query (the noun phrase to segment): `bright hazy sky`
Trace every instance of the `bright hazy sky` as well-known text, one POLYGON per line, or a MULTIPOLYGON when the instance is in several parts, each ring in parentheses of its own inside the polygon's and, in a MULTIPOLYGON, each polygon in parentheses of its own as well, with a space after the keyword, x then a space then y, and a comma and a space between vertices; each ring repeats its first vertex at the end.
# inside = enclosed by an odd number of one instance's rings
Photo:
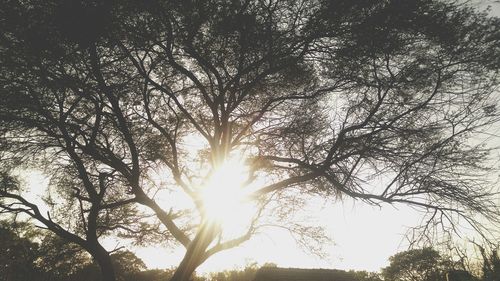
MULTIPOLYGON (((387 258, 400 250, 404 250, 407 245, 401 244, 405 230, 405 225, 409 226, 417 224, 419 219, 418 214, 407 208, 396 209, 390 206, 381 209, 350 201, 336 204, 322 210, 308 211, 311 217, 320 225, 324 226, 333 240, 332 244, 324 246, 329 257, 323 260, 302 251, 287 232, 274 231, 259 235, 241 246, 215 255, 210 258, 199 268, 197 272, 205 272, 243 266, 254 261, 260 264, 267 262, 273 262, 282 267, 315 267, 345 269, 354 269, 376 271, 387 264, 387 258)), ((165 262, 173 266, 181 259, 183 252, 181 248, 180 251, 164 250, 150 247, 136 251, 138 255, 146 262, 149 267, 165 267, 165 262)))
MULTIPOLYGON (((377 271, 388 265, 388 257, 406 249, 408 245, 404 238, 406 227, 418 225, 422 216, 408 207, 385 205, 381 208, 369 206, 360 202, 348 200, 323 207, 319 206, 313 202, 307 212, 318 225, 324 226, 334 242, 324 247, 329 257, 325 259, 320 259, 309 254, 304 253, 287 233, 279 231, 256 236, 249 241, 239 247, 219 253, 211 257, 196 271, 204 273, 237 267, 241 268, 250 263, 256 262, 261 265, 267 262, 272 262, 282 267, 294 267, 309 268, 313 267, 377 271)), ((184 253, 183 248, 171 249, 152 247, 134 249, 136 253, 144 261, 149 268, 165 268, 175 266, 179 263, 184 253)), ((39 172, 31 171, 27 184, 31 190, 39 190, 49 182, 39 172)), ((493 15, 500 16, 500 1, 476 1, 483 7, 491 3, 493 15)), ((110 251, 117 246, 128 246, 121 241, 107 240, 103 242, 110 251)), ((31 199, 38 201, 35 194, 30 194, 31 199)), ((496 142, 500 145, 497 137, 496 142)))
MULTIPOLYGON (((253 262, 260 264, 272 262, 284 267, 313 267, 368 270, 375 271, 386 265, 388 257, 401 250, 407 249, 403 237, 406 227, 418 224, 420 218, 420 214, 404 206, 395 207, 387 205, 382 208, 369 206, 361 202, 353 202, 350 198, 344 201, 324 206, 322 200, 313 201, 305 211, 315 224, 325 227, 328 235, 333 239, 331 245, 324 245, 328 257, 323 260, 306 253, 299 248, 291 236, 285 231, 274 230, 256 236, 239 247, 219 253, 211 257, 197 271, 203 273, 244 266, 253 262)), ((184 253, 184 248, 170 249, 151 246, 146 248, 137 248, 133 249, 149 268, 165 268, 178 265, 184 253)), ((26 180, 27 189, 31 191, 26 198, 41 205, 40 199, 48 181, 40 171, 31 170, 26 180)), ((131 247, 122 241, 118 241, 111 239, 105 239, 103 243, 109 251, 119 246, 131 247)), ((43 214, 49 209, 40 208, 43 214)))

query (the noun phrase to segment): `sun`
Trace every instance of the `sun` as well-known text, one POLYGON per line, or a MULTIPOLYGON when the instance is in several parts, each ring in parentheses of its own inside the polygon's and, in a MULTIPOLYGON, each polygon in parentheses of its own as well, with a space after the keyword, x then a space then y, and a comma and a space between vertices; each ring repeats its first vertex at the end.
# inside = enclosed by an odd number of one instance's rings
POLYGON ((203 214, 204 219, 212 221, 220 225, 225 234, 231 233, 235 234, 245 229, 255 212, 255 207, 249 199, 249 189, 247 185, 249 171, 242 158, 236 157, 228 159, 214 170, 199 191, 200 196, 203 208, 203 214))

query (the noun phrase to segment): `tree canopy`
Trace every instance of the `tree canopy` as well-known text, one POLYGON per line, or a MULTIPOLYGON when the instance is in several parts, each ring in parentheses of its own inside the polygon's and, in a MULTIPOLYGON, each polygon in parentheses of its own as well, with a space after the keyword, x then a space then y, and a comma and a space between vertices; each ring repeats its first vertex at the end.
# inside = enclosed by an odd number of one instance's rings
MULTIPOLYGON (((113 267, 110 257, 99 241, 105 234, 132 237, 139 241, 172 241, 184 246, 187 252, 171 280, 187 280, 199 265, 216 253, 242 243, 272 225, 289 229, 300 243, 315 250, 323 244, 322 226, 298 225, 293 216, 312 195, 336 199, 353 198, 372 204, 407 204, 427 214, 416 239, 428 237, 436 225, 446 232, 453 232, 460 220, 485 235, 483 219, 494 225, 500 216, 494 193, 487 181, 489 148, 471 140, 499 119, 494 93, 498 88, 500 21, 459 2, 430 0, 394 1, 355 0, 307 1, 272 0, 266 1, 154 1, 25 1, 3 0, 1 13, 0 70, 0 142, 2 169, 7 180, 16 168, 30 166, 42 167, 51 179, 47 201, 52 208, 50 214, 43 214, 12 185, 1 186, 2 208, 8 212, 29 214, 58 235, 83 247, 105 268, 113 267), (242 200, 254 208, 237 234, 228 232, 211 214, 212 197, 225 214, 242 200), (223 190, 215 180, 231 173, 223 169, 238 162, 244 169, 244 179, 223 190), (166 191, 168 200, 159 202, 156 193, 166 191), (180 193, 190 201, 183 205, 176 199, 180 193)), ((114 272, 107 272, 104 280, 115 280, 114 272)))
POLYGON ((454 269, 454 265, 451 260, 443 256, 437 251, 431 248, 424 248, 422 249, 414 249, 398 253, 389 258, 390 265, 382 270, 382 275, 386 281, 423 281, 446 280, 446 273, 454 269))
POLYGON ((500 247, 497 243, 493 248, 489 250, 482 246, 477 245, 481 253, 482 257, 482 280, 487 281, 491 281, 496 280, 500 278, 500 258, 499 251, 500 247))
MULTIPOLYGON (((101 280, 101 275, 99 268, 90 258, 86 252, 75 244, 69 243, 52 233, 48 233, 34 227, 28 223, 11 222, 3 219, 0 223, 0 237, 2 242, 0 246, 2 253, 0 260, 0 281, 29 281, 33 280, 48 281, 72 281, 101 280)), ((110 255, 117 271, 117 280, 136 280, 131 277, 141 272, 146 275, 144 263, 132 253, 128 251, 118 251, 110 255)))

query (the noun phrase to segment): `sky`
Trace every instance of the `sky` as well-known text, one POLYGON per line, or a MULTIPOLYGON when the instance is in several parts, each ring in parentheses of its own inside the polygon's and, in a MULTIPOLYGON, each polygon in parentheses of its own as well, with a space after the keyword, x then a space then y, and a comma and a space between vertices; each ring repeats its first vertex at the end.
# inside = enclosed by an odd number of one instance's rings
POLYGON ((476 5, 480 8, 478 9, 483 9, 489 6, 490 6, 491 9, 490 14, 492 16, 500 17, 500 1, 498 0, 476 0, 472 2, 474 2, 478 4, 476 5))
MULTIPOLYGON (((388 258, 398 252, 408 249, 408 244, 405 235, 409 227, 419 225, 423 214, 403 205, 383 205, 379 207, 367 205, 363 202, 347 199, 337 202, 324 202, 324 200, 317 199, 311 201, 304 211, 308 216, 309 222, 314 225, 323 226, 333 242, 323 245, 327 257, 321 259, 302 250, 287 232, 276 230, 269 231, 255 236, 249 241, 235 248, 221 252, 211 257, 197 269, 198 274, 203 274, 235 268, 243 268, 247 265, 255 263, 262 265, 266 263, 274 263, 281 267, 314 268, 330 268, 348 270, 357 270, 378 271, 389 264, 388 258)), ((125 241, 107 238, 101 241, 109 251, 122 246, 133 251, 144 261, 148 268, 164 268, 175 267, 180 262, 185 250, 180 246, 175 248, 169 248, 153 246, 145 247, 133 247, 125 241)), ((27 191, 44 190, 48 183, 48 179, 44 177, 42 171, 30 170, 26 182, 27 191)), ((42 205, 40 201, 41 192, 30 192, 28 199, 42 205)), ((158 201, 159 205, 170 203, 158 201)), ((41 208, 42 213, 49 209, 41 208)))
MULTIPOLYGON (((281 267, 353 269, 360 270, 377 271, 388 265, 388 258, 396 253, 407 249, 408 245, 404 237, 408 227, 419 225, 422 215, 406 206, 397 206, 385 205, 381 207, 369 206, 360 202, 355 202, 351 200, 325 205, 319 201, 311 203, 306 211, 314 222, 325 227, 327 234, 332 238, 332 242, 323 246, 328 257, 322 259, 302 251, 289 234, 283 231, 274 231, 256 236, 239 247, 216 254, 199 267, 198 273, 205 273, 233 268, 243 268, 246 264, 256 263, 261 265, 267 262, 272 262, 281 267)), ((134 248, 135 252, 145 263, 150 268, 164 268, 176 266, 184 253, 182 246, 174 249, 151 246, 143 248, 134 248)), ((48 184, 48 180, 44 178, 40 171, 29 171, 30 176, 26 182, 28 189, 39 190, 48 184)), ((481 8, 489 4, 493 6, 490 14, 500 16, 500 1, 476 1, 481 8)), ((110 250, 118 246, 131 247, 124 242, 111 239, 105 239, 104 244, 110 250)), ((39 194, 33 192, 30 196, 32 200, 39 201, 39 194)), ((497 137, 496 144, 500 145, 497 137)))
MULTIPOLYGON (((322 259, 305 252, 299 248, 291 236, 286 231, 270 231, 265 234, 258 235, 239 247, 219 253, 207 260, 197 271, 203 273, 241 267, 255 262, 261 265, 267 262, 274 263, 281 267, 320 268, 329 268, 377 271, 382 267, 386 266, 388 257, 407 248, 404 237, 407 227, 418 224, 420 217, 418 213, 406 207, 402 206, 398 209, 393 206, 386 206, 382 208, 369 206, 360 202, 353 202, 349 200, 320 208, 312 203, 307 213, 319 225, 324 226, 328 235, 332 238, 332 242, 324 246, 328 258, 322 259)), ((180 261, 183 253, 182 248, 175 251, 149 247, 136 250, 137 255, 142 258, 149 267, 163 268, 167 264, 174 266, 180 261)))

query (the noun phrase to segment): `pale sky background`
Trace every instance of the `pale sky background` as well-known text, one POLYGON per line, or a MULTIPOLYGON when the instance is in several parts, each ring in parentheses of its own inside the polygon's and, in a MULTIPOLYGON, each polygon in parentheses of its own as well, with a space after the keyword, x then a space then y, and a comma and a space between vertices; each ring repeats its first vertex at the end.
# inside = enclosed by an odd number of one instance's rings
MULTIPOLYGON (((247 264, 255 262, 261 265, 267 262, 272 262, 281 267, 322 268, 350 269, 359 270, 377 271, 388 265, 388 258, 396 253, 407 249, 408 245, 405 241, 404 237, 407 227, 418 225, 421 219, 421 215, 408 207, 385 205, 381 208, 369 206, 360 202, 346 200, 323 208, 312 203, 308 211, 311 217, 315 219, 318 225, 324 226, 334 243, 323 246, 329 257, 324 260, 303 252, 297 245, 289 234, 277 231, 263 235, 258 235, 239 247, 216 254, 207 260, 196 272, 203 273, 233 268, 242 268, 247 264)), ((135 252, 146 264, 150 268, 164 268, 176 266, 181 259, 184 252, 183 248, 169 249, 153 247, 135 248, 135 252)), ((49 183, 39 171, 30 171, 31 176, 26 182, 29 189, 38 190, 49 183)), ((482 7, 492 4, 492 15, 500 16, 500 1, 476 1, 482 7)), ((121 241, 107 240, 103 242, 110 251, 117 246, 128 246, 121 241)), ((37 194, 30 194, 31 199, 37 201, 37 194)), ((495 138, 495 144, 500 145, 499 139, 495 138)))
MULTIPOLYGON (((332 244, 324 246, 329 257, 325 259, 320 259, 301 250, 290 235, 283 231, 274 231, 259 235, 239 247, 216 254, 207 260, 197 271, 202 273, 227 269, 236 267, 241 268, 250 263, 255 262, 262 265, 267 262, 272 262, 282 267, 355 269, 360 270, 378 271, 382 267, 386 266, 388 257, 401 250, 406 249, 408 245, 402 242, 406 227, 418 224, 420 217, 418 213, 406 207, 398 209, 388 206, 381 208, 368 206, 360 202, 354 203, 350 200, 343 203, 339 203, 314 212, 308 210, 311 217, 316 219, 318 225, 324 226, 333 240, 332 244)), ((175 251, 150 247, 137 250, 137 255, 145 261, 149 267, 165 267, 165 263, 174 266, 179 262, 184 252, 181 248, 175 251)))

